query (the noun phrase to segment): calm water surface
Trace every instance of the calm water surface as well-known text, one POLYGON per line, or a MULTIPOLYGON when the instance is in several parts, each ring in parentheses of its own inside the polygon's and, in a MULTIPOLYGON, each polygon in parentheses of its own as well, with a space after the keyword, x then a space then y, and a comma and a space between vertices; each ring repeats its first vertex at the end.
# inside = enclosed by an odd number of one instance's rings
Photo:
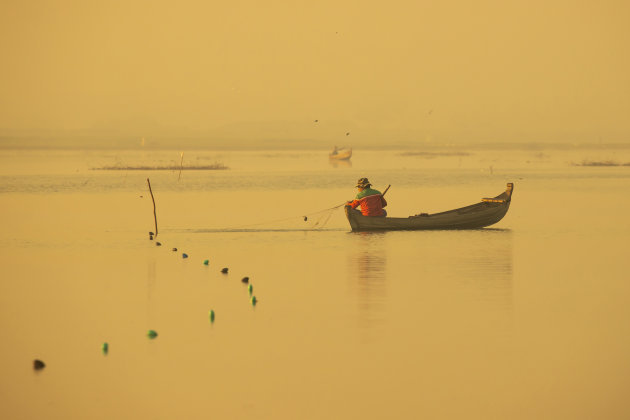
MULTIPOLYGON (((324 152, 185 152, 184 165, 222 163, 231 168, 223 171, 105 171, 93 169, 116 164, 123 166, 178 164, 179 152, 4 151, 0 153, 0 334, 0 417, 8 419, 175 419, 229 418, 302 419, 430 418, 435 419, 622 419, 630 417, 626 393, 630 383, 630 317, 629 250, 630 167, 576 167, 571 162, 611 158, 607 151, 485 152, 462 156, 404 156, 397 152, 356 152, 350 163, 330 164, 324 152), (351 233, 341 209, 328 210, 353 197, 355 181, 365 175, 380 189, 393 185, 387 194, 391 216, 441 211, 473 203, 504 191, 506 182, 515 182, 514 200, 506 217, 492 228, 466 231, 351 233), (156 198, 159 235, 151 242, 147 232, 155 230, 147 176, 156 198), (240 280, 248 275, 259 304, 252 306, 246 284, 240 280), (45 361, 46 368, 35 373, 31 365, 35 358, 45 361), (160 334, 152 341, 145 334, 150 328, 160 334), (100 353, 103 342, 109 343, 109 354, 100 353), (209 323, 208 311, 216 312, 215 323, 209 323)), ((628 151, 616 151, 614 159, 630 162, 628 151)))

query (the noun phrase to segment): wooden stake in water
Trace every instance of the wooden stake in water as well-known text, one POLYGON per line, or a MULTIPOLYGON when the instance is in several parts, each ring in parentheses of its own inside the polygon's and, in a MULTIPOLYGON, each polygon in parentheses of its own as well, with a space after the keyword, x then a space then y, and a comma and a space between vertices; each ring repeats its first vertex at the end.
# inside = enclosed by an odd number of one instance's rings
POLYGON ((153 208, 155 227, 155 237, 157 237, 158 233, 157 219, 156 214, 156 206, 154 198, 151 187, 149 178, 147 178, 147 181, 153 204, 153 208))
POLYGON ((183 168, 183 160, 184 152, 181 152, 180 167, 180 169, 178 177, 178 181, 179 181, 181 177, 181 173, 183 168))

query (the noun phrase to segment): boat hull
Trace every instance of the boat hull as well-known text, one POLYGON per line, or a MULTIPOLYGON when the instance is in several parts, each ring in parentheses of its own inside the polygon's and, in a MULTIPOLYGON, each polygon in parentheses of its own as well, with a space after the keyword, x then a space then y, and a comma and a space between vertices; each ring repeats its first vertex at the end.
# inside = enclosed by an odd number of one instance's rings
POLYGON ((328 157, 332 160, 349 160, 352 156, 352 149, 347 149, 349 150, 341 150, 337 153, 336 154, 330 153, 328 157))
POLYGON ((508 182, 506 191, 493 198, 484 198, 481 202, 461 208, 439 213, 410 216, 406 218, 388 217, 377 217, 363 216, 360 211, 353 209, 349 206, 345 206, 345 212, 351 227, 352 231, 397 230, 431 230, 454 229, 475 229, 490 226, 500 221, 506 214, 510 206, 513 189, 513 184, 508 182))

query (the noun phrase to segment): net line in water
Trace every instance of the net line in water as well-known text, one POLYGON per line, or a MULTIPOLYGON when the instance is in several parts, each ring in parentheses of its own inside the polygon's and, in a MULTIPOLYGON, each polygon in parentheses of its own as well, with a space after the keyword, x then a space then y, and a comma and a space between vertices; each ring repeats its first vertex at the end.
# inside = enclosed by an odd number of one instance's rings
MULTIPOLYGON (((251 232, 270 231, 283 231, 287 232, 292 231, 314 231, 323 230, 335 211, 341 207, 347 204, 347 201, 333 207, 310 213, 305 214, 301 216, 295 216, 267 221, 224 228, 208 229, 174 229, 181 231, 206 232, 242 232, 247 231, 251 232), (278 228, 254 229, 254 227, 266 225, 276 224, 293 220, 297 220, 301 219, 305 222, 309 222, 309 218, 316 221, 310 227, 302 228, 278 228)), ((147 178, 148 187, 153 201, 154 209, 155 231, 155 235, 157 238, 158 231, 155 202, 149 179, 147 178)), ((151 233, 151 239, 153 239, 153 233, 151 233)))
POLYGON ((255 223, 233 226, 224 228, 206 229, 192 229, 186 231, 203 232, 269 232, 284 232, 307 231, 314 231, 329 230, 325 228, 332 216, 338 209, 347 203, 344 203, 337 206, 299 216, 294 216, 255 223), (309 224, 304 227, 281 227, 288 222, 296 222, 300 220, 309 224), (261 229, 260 226, 267 226, 261 229))
POLYGON ((314 222, 306 228, 296 229, 281 229, 284 230, 323 230, 335 211, 346 203, 340 205, 315 212, 306 214, 299 216, 295 216, 250 224, 236 226, 226 229, 229 230, 250 229, 257 226, 274 225, 280 224, 284 222, 295 221, 301 218, 305 223, 314 222))

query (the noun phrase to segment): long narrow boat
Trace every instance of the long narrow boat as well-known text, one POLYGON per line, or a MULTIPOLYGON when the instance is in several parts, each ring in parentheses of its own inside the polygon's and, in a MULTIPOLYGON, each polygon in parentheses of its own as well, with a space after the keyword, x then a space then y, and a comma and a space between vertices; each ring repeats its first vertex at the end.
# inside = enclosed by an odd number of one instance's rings
POLYGON ((345 212, 351 227, 352 231, 395 230, 419 230, 442 229, 475 229, 490 226, 500 221, 505 215, 509 208, 514 187, 513 183, 508 183, 505 191, 493 198, 483 198, 479 203, 448 211, 431 214, 423 213, 405 218, 393 217, 377 217, 363 216, 361 212, 349 206, 345 206, 345 212))

